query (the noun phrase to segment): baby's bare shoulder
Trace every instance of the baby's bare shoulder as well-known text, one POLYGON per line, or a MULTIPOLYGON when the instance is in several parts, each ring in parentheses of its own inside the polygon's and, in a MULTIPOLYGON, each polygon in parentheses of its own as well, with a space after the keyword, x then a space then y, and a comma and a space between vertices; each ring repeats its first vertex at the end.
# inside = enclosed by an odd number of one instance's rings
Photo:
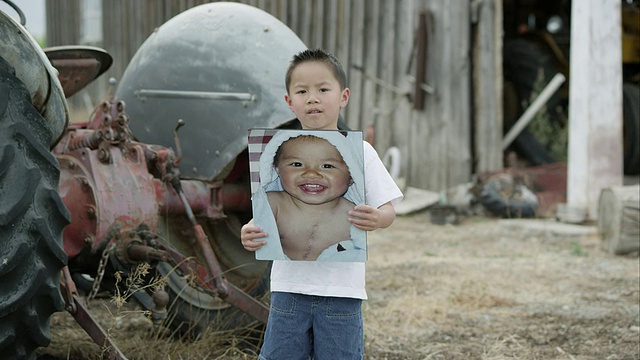
POLYGON ((351 208, 355 207, 355 204, 352 202, 343 197, 339 199, 341 200, 340 201, 339 206, 342 208, 347 208, 351 209, 351 208))
POLYGON ((273 201, 279 201, 283 199, 285 194, 287 194, 283 191, 272 191, 266 193, 267 197, 270 202, 273 201))
POLYGON ((283 203, 284 195, 287 193, 283 192, 267 192, 267 196, 268 202, 271 208, 273 213, 276 218, 281 211, 280 209, 283 207, 283 203))

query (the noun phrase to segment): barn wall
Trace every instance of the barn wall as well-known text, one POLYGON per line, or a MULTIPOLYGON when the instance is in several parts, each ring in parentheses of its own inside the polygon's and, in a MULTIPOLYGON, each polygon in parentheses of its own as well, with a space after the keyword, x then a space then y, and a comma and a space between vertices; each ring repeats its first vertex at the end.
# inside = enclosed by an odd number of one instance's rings
MULTIPOLYGON (((474 100, 473 91, 484 91, 487 86, 498 92, 490 78, 501 74, 488 73, 473 80, 473 72, 485 72, 487 68, 495 69, 496 59, 492 56, 479 65, 472 63, 473 54, 479 57, 495 52, 491 37, 497 20, 492 12, 499 8, 500 0, 471 1, 467 0, 351 0, 246 0, 241 2, 258 7, 274 15, 286 24, 310 47, 321 47, 337 55, 346 70, 351 91, 350 103, 342 114, 350 128, 364 130, 382 158, 392 146, 400 149, 401 175, 408 185, 437 191, 469 181, 478 168, 485 170, 498 167, 501 162, 501 151, 494 132, 501 130, 501 119, 495 94, 474 100), (422 13, 427 23, 419 33, 419 20, 422 13), (474 152, 482 155, 474 162, 474 152), (416 84, 416 75, 424 79, 416 84), (474 139, 474 127, 480 130, 474 139), (423 42, 417 43, 421 33, 423 42), (482 37, 472 35, 482 32, 482 37)), ((72 101, 73 107, 84 107, 106 95, 108 77, 119 78, 137 49, 156 28, 178 13, 208 1, 184 0, 103 0, 103 47, 115 58, 113 67, 85 92, 72 101)), ((77 30, 81 9, 78 0, 48 2, 48 44, 72 44, 80 38, 77 30), (75 21, 55 22, 64 13, 75 21)))

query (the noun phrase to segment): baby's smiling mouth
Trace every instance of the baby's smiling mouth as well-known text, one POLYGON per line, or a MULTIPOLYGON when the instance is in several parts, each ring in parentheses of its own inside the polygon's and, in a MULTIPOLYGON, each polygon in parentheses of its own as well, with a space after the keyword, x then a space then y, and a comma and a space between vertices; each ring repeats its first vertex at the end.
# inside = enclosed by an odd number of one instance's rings
POLYGON ((299 187, 303 192, 313 194, 320 193, 326 189, 326 187, 322 185, 316 184, 301 184, 303 185, 299 185, 299 187))
POLYGON ((311 109, 307 111, 307 114, 318 114, 322 112, 318 109, 311 109))

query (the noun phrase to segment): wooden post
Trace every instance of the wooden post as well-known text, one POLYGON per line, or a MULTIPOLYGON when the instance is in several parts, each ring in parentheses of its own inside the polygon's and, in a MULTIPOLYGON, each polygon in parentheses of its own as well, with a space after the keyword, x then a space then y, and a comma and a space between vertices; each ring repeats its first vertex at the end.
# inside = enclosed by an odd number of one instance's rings
POLYGON ((607 188, 602 190, 599 201, 598 216, 598 228, 602 238, 602 244, 603 249, 613 254, 621 255, 640 251, 640 186, 636 185, 635 186, 613 187, 607 188))
POLYGON ((475 125, 474 138, 474 147, 476 166, 475 173, 487 173, 503 168, 503 150, 497 145, 502 141, 503 107, 503 86, 502 55, 503 17, 502 0, 493 0, 489 1, 472 1, 477 7, 471 16, 477 18, 473 48, 473 73, 474 107, 473 120, 475 125))
POLYGON ((573 2, 572 10, 571 31, 568 161, 567 205, 558 207, 558 219, 569 222, 582 222, 596 219, 598 199, 601 189, 612 186, 621 186, 623 178, 622 121, 622 65, 621 42, 621 4, 619 0, 581 0, 573 2))

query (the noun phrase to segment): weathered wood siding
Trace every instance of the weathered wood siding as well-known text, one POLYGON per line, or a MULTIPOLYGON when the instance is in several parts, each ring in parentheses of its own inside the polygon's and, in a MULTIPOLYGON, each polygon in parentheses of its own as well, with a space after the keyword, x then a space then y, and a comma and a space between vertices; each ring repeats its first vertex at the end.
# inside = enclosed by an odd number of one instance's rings
MULTIPOLYGON (((501 166, 501 147, 495 136, 501 136, 501 95, 499 61, 496 57, 496 24, 501 25, 501 18, 492 12, 499 11, 501 0, 352 0, 246 0, 241 2, 258 7, 274 15, 286 24, 310 47, 321 47, 335 54, 341 61, 347 73, 351 95, 350 103, 342 114, 350 128, 366 131, 382 158, 390 147, 399 147, 401 155, 401 175, 409 186, 438 190, 469 181, 475 171, 494 170, 501 166), (424 69, 417 68, 418 50, 416 39, 420 12, 426 14, 424 69), (425 84, 416 86, 415 75, 423 69, 425 84), (422 109, 415 109, 414 102, 416 96, 424 98, 422 109), (472 55, 483 60, 474 65, 472 55), (484 95, 474 100, 474 91, 484 95)), ((104 95, 108 77, 120 77, 137 49, 155 28, 180 12, 208 1, 184 0, 103 0, 103 46, 114 58, 114 65, 89 91, 94 98, 104 95)), ((79 17, 78 0, 48 2, 48 41, 50 45, 73 44, 79 37, 78 32, 67 28, 77 26, 77 21, 56 22, 64 12, 79 17)))

